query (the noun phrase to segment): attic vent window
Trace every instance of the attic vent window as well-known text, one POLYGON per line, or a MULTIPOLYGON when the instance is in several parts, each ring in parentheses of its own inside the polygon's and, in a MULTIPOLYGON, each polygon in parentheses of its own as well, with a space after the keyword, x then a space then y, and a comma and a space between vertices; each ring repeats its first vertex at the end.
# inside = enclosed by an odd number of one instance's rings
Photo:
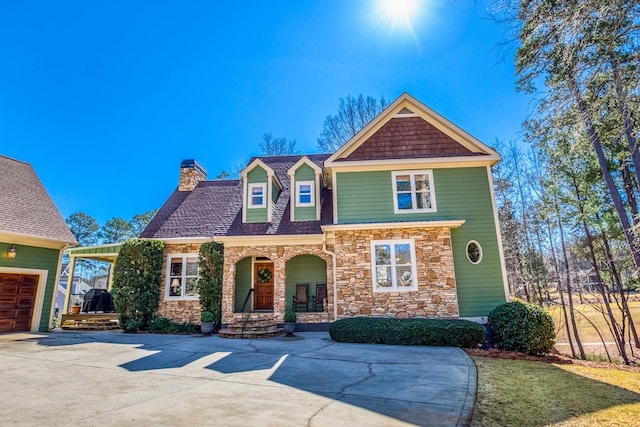
POLYGON ((414 114, 414 112, 405 107, 404 107, 396 114, 414 114))

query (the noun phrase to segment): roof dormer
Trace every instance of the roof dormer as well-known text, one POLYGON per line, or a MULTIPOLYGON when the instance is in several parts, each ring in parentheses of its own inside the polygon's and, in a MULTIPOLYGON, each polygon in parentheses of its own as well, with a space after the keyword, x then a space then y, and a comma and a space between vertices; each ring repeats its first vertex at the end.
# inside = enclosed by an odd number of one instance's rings
POLYGON ((304 156, 287 171, 291 185, 290 198, 290 221, 315 221, 320 219, 322 174, 322 169, 307 157, 304 156))
POLYGON ((283 188, 273 169, 259 159, 254 159, 246 168, 241 171, 241 175, 243 182, 243 223, 252 223, 271 222, 274 207, 283 188))

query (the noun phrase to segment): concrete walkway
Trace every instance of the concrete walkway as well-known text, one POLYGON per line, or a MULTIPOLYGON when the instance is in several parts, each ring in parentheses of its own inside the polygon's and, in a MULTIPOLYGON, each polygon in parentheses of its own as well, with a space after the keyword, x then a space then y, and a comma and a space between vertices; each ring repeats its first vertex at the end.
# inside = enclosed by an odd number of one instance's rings
POLYGON ((163 426, 396 426, 401 425, 462 426, 469 424, 475 400, 476 372, 472 361, 462 350, 454 348, 345 344, 332 342, 326 333, 298 333, 292 338, 281 337, 261 340, 227 340, 216 337, 127 334, 119 332, 54 332, 46 334, 0 334, 0 425, 163 426))

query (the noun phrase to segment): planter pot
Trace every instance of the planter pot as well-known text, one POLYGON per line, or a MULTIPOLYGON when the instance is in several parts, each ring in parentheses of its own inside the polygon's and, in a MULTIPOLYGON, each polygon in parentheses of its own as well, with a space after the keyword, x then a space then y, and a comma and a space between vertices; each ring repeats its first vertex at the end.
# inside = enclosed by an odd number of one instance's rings
POLYGON ((285 322, 284 325, 284 331, 285 331, 287 336, 292 336, 295 329, 296 323, 294 322, 285 322))
POLYGON ((203 322, 205 323, 201 323, 201 332, 206 335, 210 335, 214 330, 214 322, 203 322))
POLYGON ((71 314, 79 314, 80 312, 81 307, 79 306, 72 306, 71 309, 71 314))

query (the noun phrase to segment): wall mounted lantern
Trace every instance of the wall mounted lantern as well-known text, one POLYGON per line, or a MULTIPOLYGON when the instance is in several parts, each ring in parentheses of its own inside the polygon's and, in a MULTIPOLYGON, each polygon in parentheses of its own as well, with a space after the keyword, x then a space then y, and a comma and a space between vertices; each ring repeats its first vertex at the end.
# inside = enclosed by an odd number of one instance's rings
POLYGON ((15 245, 12 245, 7 251, 7 257, 10 259, 14 259, 16 256, 17 251, 16 250, 15 245))

